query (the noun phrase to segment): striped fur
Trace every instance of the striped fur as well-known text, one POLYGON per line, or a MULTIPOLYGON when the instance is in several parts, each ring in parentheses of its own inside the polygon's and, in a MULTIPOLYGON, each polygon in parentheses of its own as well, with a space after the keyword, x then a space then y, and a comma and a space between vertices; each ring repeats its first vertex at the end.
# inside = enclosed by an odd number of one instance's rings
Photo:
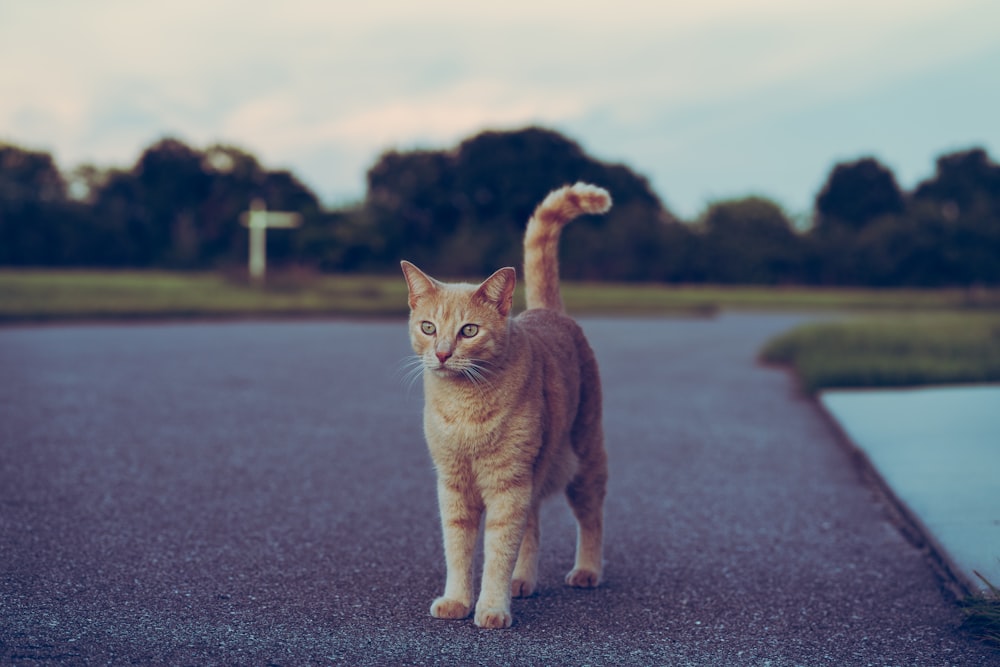
POLYGON ((605 189, 577 182, 574 186, 565 186, 550 193, 537 208, 529 221, 524 238, 524 262, 526 301, 528 309, 541 308, 562 311, 563 306, 559 288, 558 243, 563 226, 582 214, 604 213, 611 208, 611 198, 605 189))

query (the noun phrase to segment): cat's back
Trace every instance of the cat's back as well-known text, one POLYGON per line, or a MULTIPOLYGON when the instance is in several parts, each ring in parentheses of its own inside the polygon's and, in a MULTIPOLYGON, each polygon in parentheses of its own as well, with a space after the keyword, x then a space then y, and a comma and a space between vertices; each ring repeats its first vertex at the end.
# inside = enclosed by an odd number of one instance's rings
POLYGON ((580 367, 593 361, 593 354, 581 327, 575 320, 561 312, 540 308, 527 310, 515 317, 514 324, 529 340, 532 346, 539 353, 548 357, 566 370, 566 366, 580 367))
MULTIPOLYGON (((562 464, 551 467, 552 473, 546 476, 543 495, 561 487, 573 467, 569 460, 592 462, 604 460, 602 438, 594 435, 600 433, 602 391, 596 358, 579 324, 561 312, 544 309, 528 309, 515 318, 515 324, 522 329, 532 348, 531 362, 546 410, 544 441, 552 446, 544 447, 540 459, 560 460, 562 464), (575 453, 575 458, 566 458, 570 449, 575 453)), ((539 463, 539 469, 548 467, 539 463)))

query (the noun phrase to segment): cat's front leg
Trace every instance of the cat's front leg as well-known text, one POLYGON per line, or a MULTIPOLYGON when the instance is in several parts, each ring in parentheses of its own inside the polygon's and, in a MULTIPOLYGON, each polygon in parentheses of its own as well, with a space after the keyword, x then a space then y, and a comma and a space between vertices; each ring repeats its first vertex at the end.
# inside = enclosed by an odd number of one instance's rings
POLYGON ((472 573, 473 558, 482 509, 470 501, 460 488, 450 484, 445 480, 439 480, 438 491, 447 573, 444 593, 432 603, 430 614, 436 618, 447 619, 464 619, 471 613, 473 592, 472 573))
POLYGON ((503 493, 486 499, 486 522, 485 526, 483 580, 474 619, 477 626, 485 628, 507 628, 513 623, 510 609, 512 576, 528 518, 531 495, 531 487, 512 487, 503 493))

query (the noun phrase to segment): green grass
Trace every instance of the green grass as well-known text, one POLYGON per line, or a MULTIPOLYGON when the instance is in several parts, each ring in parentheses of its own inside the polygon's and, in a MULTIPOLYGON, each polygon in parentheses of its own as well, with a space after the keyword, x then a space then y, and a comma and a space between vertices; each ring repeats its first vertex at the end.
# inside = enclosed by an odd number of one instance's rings
POLYGON ((926 312, 901 313, 804 326, 776 338, 767 345, 761 355, 765 362, 793 366, 808 392, 831 388, 887 387, 990 382, 1000 381, 1000 311, 942 311, 934 313, 926 312))
POLYGON ((214 273, 43 271, 17 272, 0 272, 0 321, 58 321, 87 319, 204 318, 344 315, 349 316, 371 316, 400 315, 406 312, 406 288, 402 281, 372 280, 362 277, 306 277, 299 275, 276 276, 264 286, 254 286, 243 280, 214 273))
MULTIPOLYGON (((302 273, 271 273, 265 286, 251 286, 242 276, 213 273, 180 273, 149 271, 7 271, 0 271, 0 321, 57 321, 91 319, 353 316, 399 316, 407 313, 406 288, 401 276, 336 276, 302 273)), ((1000 307, 1000 290, 977 291, 947 290, 856 290, 795 288, 691 287, 565 282, 563 292, 567 308, 572 314, 647 315, 707 315, 719 309, 812 310, 856 310, 865 311, 1000 307)), ((523 308, 523 297, 519 289, 516 302, 523 308)))
POLYGON ((563 287, 564 300, 569 310, 576 310, 573 306, 585 311, 620 312, 647 311, 665 307, 709 311, 720 309, 739 310, 847 311, 873 312, 884 311, 916 311, 950 309, 1000 309, 1000 289, 986 290, 855 289, 851 288, 709 286, 672 286, 668 285, 588 283, 565 283, 563 287))
POLYGON ((983 576, 976 572, 987 587, 987 591, 982 594, 965 599, 962 605, 966 617, 962 626, 980 640, 995 647, 1000 648, 1000 590, 983 576))

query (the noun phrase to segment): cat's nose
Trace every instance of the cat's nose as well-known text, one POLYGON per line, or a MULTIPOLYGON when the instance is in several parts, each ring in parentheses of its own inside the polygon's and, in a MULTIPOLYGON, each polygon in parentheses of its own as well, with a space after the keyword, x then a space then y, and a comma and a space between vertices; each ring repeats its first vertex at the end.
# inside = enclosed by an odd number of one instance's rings
POLYGON ((443 364, 452 356, 452 352, 449 350, 437 350, 435 353, 440 363, 443 364))

